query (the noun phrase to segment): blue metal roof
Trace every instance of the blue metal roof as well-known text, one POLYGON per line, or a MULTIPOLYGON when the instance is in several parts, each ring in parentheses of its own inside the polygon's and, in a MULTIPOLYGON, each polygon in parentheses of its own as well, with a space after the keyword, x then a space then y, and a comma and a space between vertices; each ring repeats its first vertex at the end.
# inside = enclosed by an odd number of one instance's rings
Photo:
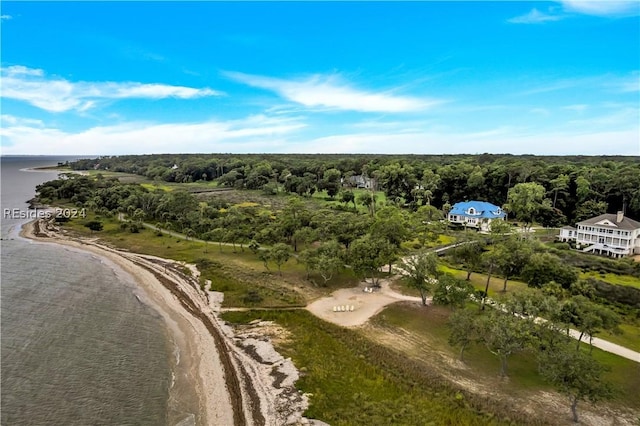
POLYGON ((449 214, 473 217, 493 219, 496 218, 503 218, 507 215, 501 208, 488 202, 478 201, 470 201, 466 202, 460 202, 455 204, 449 214), (475 210, 475 214, 471 215, 467 213, 471 207, 475 210))

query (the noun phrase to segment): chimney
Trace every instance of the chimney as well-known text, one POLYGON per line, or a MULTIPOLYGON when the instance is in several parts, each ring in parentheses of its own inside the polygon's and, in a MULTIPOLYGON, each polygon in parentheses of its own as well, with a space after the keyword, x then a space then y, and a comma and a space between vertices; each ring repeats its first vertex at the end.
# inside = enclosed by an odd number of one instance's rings
POLYGON ((616 223, 618 223, 622 222, 624 218, 624 214, 623 211, 619 211, 617 212, 616 223))

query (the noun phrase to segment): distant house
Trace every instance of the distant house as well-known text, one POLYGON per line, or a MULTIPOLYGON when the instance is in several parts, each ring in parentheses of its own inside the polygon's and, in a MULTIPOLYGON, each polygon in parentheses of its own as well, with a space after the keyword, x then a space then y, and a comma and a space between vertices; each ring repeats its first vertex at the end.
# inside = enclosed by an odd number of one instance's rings
POLYGON ((173 170, 175 170, 179 168, 177 164, 175 164, 170 168, 173 170))
POLYGON ((346 182, 349 186, 356 188, 372 189, 377 190, 377 182, 375 178, 370 178, 366 176, 362 175, 356 175, 348 178, 346 182))
POLYGON ((568 226, 562 228, 557 238, 562 241, 575 241, 577 247, 581 249, 585 252, 607 255, 613 257, 622 257, 640 253, 640 222, 634 220, 624 216, 623 211, 616 214, 604 214, 577 223, 575 228, 568 226))
POLYGON ((469 201, 467 202, 459 202, 454 205, 449 213, 447 218, 450 223, 467 227, 475 228, 484 231, 490 230, 490 223, 494 220, 504 220, 507 214, 499 207, 487 202, 479 201, 469 201))

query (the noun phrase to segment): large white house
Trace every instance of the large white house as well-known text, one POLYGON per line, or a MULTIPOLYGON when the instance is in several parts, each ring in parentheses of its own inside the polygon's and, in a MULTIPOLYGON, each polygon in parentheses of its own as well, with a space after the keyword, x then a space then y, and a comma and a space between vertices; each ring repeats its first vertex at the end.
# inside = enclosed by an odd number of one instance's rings
POLYGON ((640 222, 634 220, 624 216, 623 211, 616 214, 603 214, 593 218, 582 221, 576 224, 576 228, 566 226, 561 229, 558 239, 562 241, 575 241, 577 247, 584 251, 616 257, 622 257, 640 253, 640 222))
POLYGON ((487 202, 477 201, 457 202, 452 208, 447 217, 448 221, 453 224, 462 225, 462 226, 476 228, 482 231, 490 231, 490 224, 492 220, 504 220, 507 214, 499 207, 487 202))

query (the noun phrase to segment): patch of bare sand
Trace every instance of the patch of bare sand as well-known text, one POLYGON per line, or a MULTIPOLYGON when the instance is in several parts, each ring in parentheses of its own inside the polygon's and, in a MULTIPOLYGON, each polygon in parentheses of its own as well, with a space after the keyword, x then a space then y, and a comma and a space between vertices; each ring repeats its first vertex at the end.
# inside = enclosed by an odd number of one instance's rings
POLYGON ((360 326, 364 324, 372 317, 381 311, 387 305, 400 301, 407 301, 421 303, 421 298, 403 295, 392 290, 389 284, 389 280, 381 280, 379 289, 376 289, 372 294, 363 290, 368 286, 364 283, 357 287, 341 289, 334 292, 329 296, 323 297, 307 305, 306 309, 320 318, 335 324, 347 327, 351 327, 360 326), (354 307, 353 311, 334 311, 334 307, 344 307, 342 306, 354 307))

